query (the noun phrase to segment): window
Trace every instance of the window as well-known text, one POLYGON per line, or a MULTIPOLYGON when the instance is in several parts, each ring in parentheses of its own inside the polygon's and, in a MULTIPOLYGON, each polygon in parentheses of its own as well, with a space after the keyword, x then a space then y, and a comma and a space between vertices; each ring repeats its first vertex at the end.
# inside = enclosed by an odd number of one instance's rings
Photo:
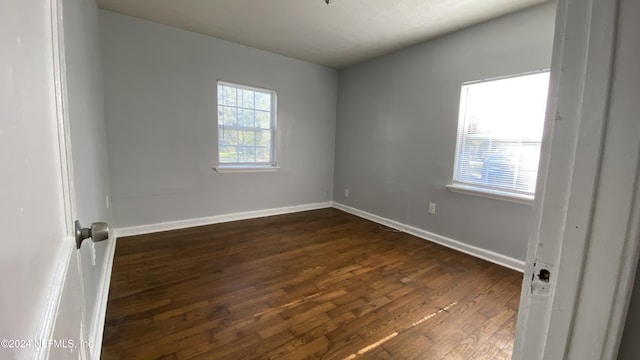
POLYGON ((545 71, 511 77, 466 83, 462 85, 453 181, 449 187, 452 191, 456 191, 526 203, 532 201, 535 191, 549 80, 549 72, 545 71))
POLYGON ((276 91, 219 81, 217 87, 218 109, 218 164, 217 171, 232 170, 248 170, 275 169, 276 164, 275 157, 276 113, 276 91))

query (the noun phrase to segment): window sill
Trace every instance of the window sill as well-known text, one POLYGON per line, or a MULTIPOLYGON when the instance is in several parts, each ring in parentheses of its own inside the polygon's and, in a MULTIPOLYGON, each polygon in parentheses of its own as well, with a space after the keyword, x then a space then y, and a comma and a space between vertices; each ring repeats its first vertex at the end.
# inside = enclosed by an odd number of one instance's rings
POLYGON ((258 165, 254 166, 248 165, 224 165, 218 166, 213 168, 213 170, 219 173, 233 173, 254 172, 272 172, 279 171, 280 167, 273 165, 258 165))
POLYGON ((534 196, 520 194, 516 194, 504 191, 486 189, 469 185, 454 184, 450 184, 445 186, 452 192, 476 196, 492 199, 532 206, 534 200, 534 196))

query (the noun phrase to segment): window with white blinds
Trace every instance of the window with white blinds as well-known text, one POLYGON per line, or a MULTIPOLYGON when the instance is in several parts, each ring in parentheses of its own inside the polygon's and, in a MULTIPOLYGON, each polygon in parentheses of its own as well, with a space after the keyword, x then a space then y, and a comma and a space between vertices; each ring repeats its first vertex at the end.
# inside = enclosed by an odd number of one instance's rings
POLYGON ((272 90, 257 88, 249 86, 219 81, 217 86, 218 108, 218 161, 220 167, 229 166, 261 166, 270 167, 275 166, 276 93, 272 90))
POLYGON ((453 182, 452 186, 460 185, 473 188, 478 191, 495 192, 511 194, 517 196, 534 197, 548 89, 549 71, 540 72, 497 79, 470 82, 462 85, 453 182))

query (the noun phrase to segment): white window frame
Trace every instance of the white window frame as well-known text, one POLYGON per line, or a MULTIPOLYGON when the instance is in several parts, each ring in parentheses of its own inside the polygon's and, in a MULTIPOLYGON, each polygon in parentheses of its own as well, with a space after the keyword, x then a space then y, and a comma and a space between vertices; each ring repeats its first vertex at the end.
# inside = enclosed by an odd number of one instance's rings
POLYGON ((277 91, 272 89, 242 84, 234 82, 222 80, 218 80, 216 86, 216 158, 217 166, 213 168, 218 173, 235 172, 255 172, 276 171, 280 168, 277 165, 276 157, 277 117, 277 91), (271 134, 270 155, 270 162, 240 162, 228 163, 220 162, 220 136, 221 126, 218 119, 219 97, 218 91, 221 86, 226 86, 235 88, 262 92, 271 94, 270 127, 271 134))
MULTIPOLYGON (((543 69, 535 71, 498 77, 466 82, 462 84, 461 90, 458 125, 458 129, 456 135, 456 150, 453 171, 453 175, 451 183, 445 186, 452 192, 482 197, 499 200, 528 205, 533 205, 534 198, 534 194, 527 193, 516 190, 504 189, 461 181, 459 176, 460 166, 459 162, 462 155, 463 146, 465 139, 460 139, 460 134, 464 134, 465 120, 464 108, 466 105, 466 96, 465 87, 475 84, 508 79, 525 76, 543 73, 549 73, 549 69, 543 69)), ((544 118, 540 118, 540 122, 544 123, 544 118)))

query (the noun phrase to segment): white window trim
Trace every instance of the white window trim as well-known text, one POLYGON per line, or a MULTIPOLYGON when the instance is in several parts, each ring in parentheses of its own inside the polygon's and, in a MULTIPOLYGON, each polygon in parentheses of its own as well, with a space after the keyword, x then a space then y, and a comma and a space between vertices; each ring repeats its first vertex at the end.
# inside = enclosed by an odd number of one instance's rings
POLYGON ((275 172, 281 168, 276 165, 263 165, 259 164, 257 165, 235 164, 222 164, 212 169, 219 173, 235 173, 258 172, 275 172))
POLYGON ((219 79, 216 81, 216 117, 218 112, 218 88, 221 84, 249 90, 257 90, 272 93, 271 116, 271 157, 272 163, 219 163, 220 158, 219 153, 220 147, 218 143, 219 139, 219 130, 218 119, 216 119, 216 160, 219 164, 211 169, 219 173, 259 172, 273 172, 281 169, 277 164, 277 103, 277 91, 274 89, 250 85, 219 79))
MULTIPOLYGON (((451 192, 510 202, 525 205, 533 206, 535 196, 532 194, 524 194, 514 191, 489 188, 473 184, 457 182, 456 180, 459 174, 458 159, 460 155, 461 147, 461 142, 457 135, 456 136, 456 150, 452 183, 446 186, 451 192)), ((463 82, 461 88, 468 85, 490 81, 501 80, 530 75, 542 73, 546 72, 550 73, 550 68, 544 68, 526 72, 496 77, 463 82)), ((465 125, 458 118, 458 129, 456 134, 460 133, 460 128, 465 125)), ((462 107, 466 94, 462 93, 460 99, 460 108, 462 107)))
POLYGON ((505 201, 520 204, 532 206, 534 201, 534 196, 532 195, 520 194, 507 191, 503 191, 464 184, 454 183, 445 186, 452 192, 492 199, 505 201))
POLYGON ((466 81, 461 84, 463 85, 468 85, 486 82, 491 81, 502 80, 536 74, 543 73, 550 73, 552 69, 548 68, 542 68, 540 69, 532 70, 514 74, 510 74, 501 76, 489 77, 476 80, 466 81))

